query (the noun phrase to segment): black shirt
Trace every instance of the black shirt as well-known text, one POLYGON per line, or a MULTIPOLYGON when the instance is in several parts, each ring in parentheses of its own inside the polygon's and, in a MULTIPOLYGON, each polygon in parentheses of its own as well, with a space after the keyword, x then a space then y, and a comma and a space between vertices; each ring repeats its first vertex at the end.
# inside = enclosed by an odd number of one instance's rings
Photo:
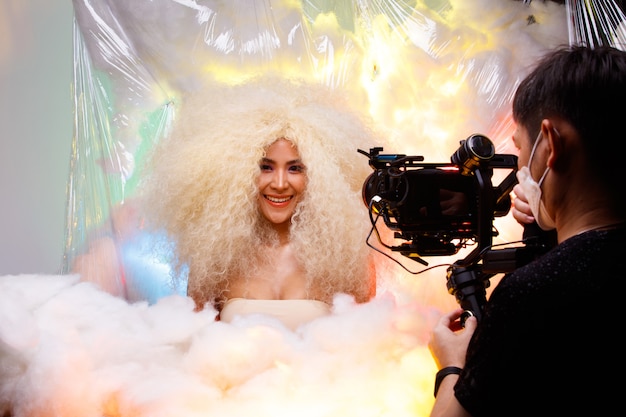
POLYGON ((624 386, 626 351, 622 341, 626 323, 624 297, 626 290, 626 275, 624 265, 626 257, 626 228, 587 232, 568 239, 538 259, 502 278, 492 293, 468 349, 466 364, 455 387, 455 395, 464 408, 474 416, 542 416, 603 415, 622 414, 626 396, 624 386))

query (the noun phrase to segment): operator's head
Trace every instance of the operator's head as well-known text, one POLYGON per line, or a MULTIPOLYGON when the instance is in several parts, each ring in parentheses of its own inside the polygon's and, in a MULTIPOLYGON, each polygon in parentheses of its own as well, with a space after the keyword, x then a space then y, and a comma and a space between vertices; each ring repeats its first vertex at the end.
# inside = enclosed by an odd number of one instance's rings
POLYGON ((589 217, 593 213, 617 220, 625 216, 626 208, 622 196, 623 184, 621 164, 625 150, 624 134, 621 121, 623 110, 622 100, 626 97, 626 52, 610 47, 590 47, 575 46, 557 49, 546 55, 521 83, 513 99, 513 116, 517 124, 514 140, 519 152, 518 167, 519 191, 523 194, 538 225, 544 230, 557 229, 558 240, 563 241, 576 232, 573 219, 589 217))
MULTIPOLYGON (((530 141, 529 150, 533 145, 535 140, 541 137, 540 132, 542 120, 546 119, 566 122, 576 131, 589 165, 590 175, 597 175, 599 180, 616 188, 623 182, 621 176, 625 147, 623 119, 624 115, 623 107, 626 96, 626 52, 606 46, 591 48, 580 46, 560 48, 546 55, 529 75, 519 85, 513 101, 513 116, 518 126, 525 130, 530 141)), ((520 156, 520 165, 526 165, 528 161, 522 158, 531 156, 529 151, 520 156)), ((540 163, 541 155, 536 150, 534 157, 540 163)))

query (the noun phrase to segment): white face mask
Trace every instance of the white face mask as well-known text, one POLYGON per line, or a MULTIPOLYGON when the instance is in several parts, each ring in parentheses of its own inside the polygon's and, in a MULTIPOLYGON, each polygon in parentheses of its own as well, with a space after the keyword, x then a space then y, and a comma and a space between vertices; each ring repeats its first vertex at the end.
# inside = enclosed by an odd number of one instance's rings
POLYGON ((556 227, 554 221, 547 212, 544 204, 541 198, 542 194, 541 186, 549 170, 549 167, 546 168, 538 183, 533 179, 529 168, 537 145, 542 137, 542 133, 540 132, 534 145, 530 155, 528 165, 518 170, 516 175, 519 183, 522 188, 527 199, 533 215, 535 218, 538 225, 541 229, 546 231, 554 229, 556 227))

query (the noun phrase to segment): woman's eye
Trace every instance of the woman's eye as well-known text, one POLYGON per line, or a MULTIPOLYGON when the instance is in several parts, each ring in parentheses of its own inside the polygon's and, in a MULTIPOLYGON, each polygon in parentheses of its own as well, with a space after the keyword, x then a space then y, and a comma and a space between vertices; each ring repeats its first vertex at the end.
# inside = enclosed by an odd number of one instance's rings
POLYGON ((268 164, 260 164, 260 167, 261 171, 268 171, 272 170, 272 167, 268 164))
POLYGON ((294 166, 290 166, 289 170, 293 172, 296 172, 301 173, 305 171, 305 167, 302 165, 292 165, 294 166))

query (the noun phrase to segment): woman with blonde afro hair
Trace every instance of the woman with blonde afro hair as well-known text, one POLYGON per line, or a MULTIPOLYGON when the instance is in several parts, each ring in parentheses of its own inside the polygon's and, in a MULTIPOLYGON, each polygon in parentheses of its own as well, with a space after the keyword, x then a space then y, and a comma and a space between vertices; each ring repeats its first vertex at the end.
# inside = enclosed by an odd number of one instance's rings
POLYGON ((176 114, 171 134, 156 146, 149 160, 143 196, 148 224, 165 231, 175 247, 177 271, 188 267, 188 293, 199 311, 209 304, 221 312, 221 319, 226 321, 226 307, 232 299, 249 304, 233 310, 235 315, 241 312, 270 312, 276 316, 297 316, 303 300, 313 300, 318 312, 296 320, 296 324, 328 311, 336 294, 349 294, 358 302, 367 302, 375 293, 375 271, 371 258, 373 252, 365 243, 371 225, 362 196, 362 185, 371 171, 367 159, 356 150, 381 145, 368 118, 353 110, 339 93, 323 85, 279 77, 265 76, 232 85, 223 85, 202 89, 183 97, 176 114), (282 302, 292 300, 293 308, 282 302))

